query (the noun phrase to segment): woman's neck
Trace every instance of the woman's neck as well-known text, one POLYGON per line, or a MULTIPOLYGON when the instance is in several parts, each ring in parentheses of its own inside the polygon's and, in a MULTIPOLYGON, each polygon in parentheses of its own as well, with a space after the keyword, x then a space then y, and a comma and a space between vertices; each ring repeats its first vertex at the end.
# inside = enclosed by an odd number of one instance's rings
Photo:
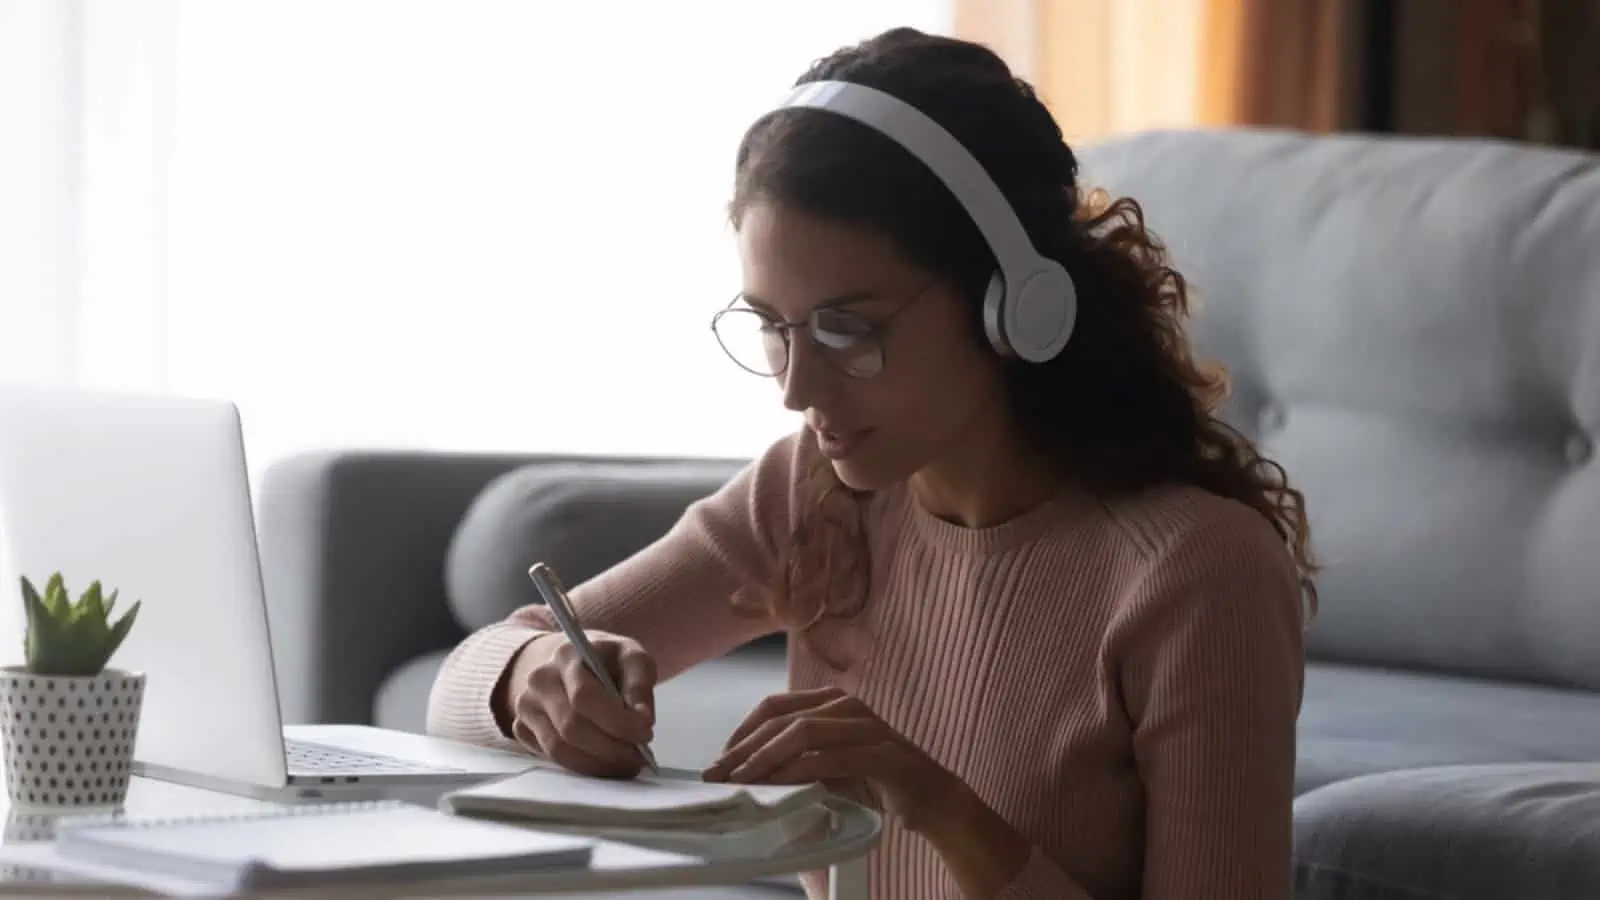
POLYGON ((1032 448, 1011 422, 972 422, 961 438, 946 447, 936 460, 910 478, 913 496, 926 511, 948 522, 970 528, 985 528, 1003 524, 1029 511, 1057 494, 1065 485, 1060 469, 1032 448))

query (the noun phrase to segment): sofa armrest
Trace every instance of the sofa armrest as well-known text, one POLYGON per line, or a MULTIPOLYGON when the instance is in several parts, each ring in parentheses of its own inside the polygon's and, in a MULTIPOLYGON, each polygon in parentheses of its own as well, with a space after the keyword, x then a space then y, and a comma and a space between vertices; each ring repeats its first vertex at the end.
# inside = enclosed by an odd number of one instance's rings
POLYGON ((522 465, 571 457, 376 451, 328 451, 291 456, 275 463, 264 473, 257 503, 264 581, 281 709, 286 723, 371 723, 377 689, 395 668, 420 654, 450 648, 465 635, 447 604, 443 575, 445 557, 457 523, 482 488, 496 476, 522 465))

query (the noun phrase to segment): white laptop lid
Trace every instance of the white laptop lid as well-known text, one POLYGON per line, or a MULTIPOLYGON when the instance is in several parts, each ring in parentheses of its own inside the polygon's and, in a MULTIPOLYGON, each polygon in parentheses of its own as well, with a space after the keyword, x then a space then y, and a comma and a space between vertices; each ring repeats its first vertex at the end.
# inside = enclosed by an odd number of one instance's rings
POLYGON ((18 578, 25 574, 38 586, 59 569, 74 600, 94 580, 119 591, 118 612, 142 600, 139 617, 110 666, 147 674, 146 693, 136 747, 136 762, 273 787, 285 784, 284 747, 240 422, 236 408, 226 401, 12 386, 0 388, 0 638, 0 664, 22 664, 25 623, 18 578))

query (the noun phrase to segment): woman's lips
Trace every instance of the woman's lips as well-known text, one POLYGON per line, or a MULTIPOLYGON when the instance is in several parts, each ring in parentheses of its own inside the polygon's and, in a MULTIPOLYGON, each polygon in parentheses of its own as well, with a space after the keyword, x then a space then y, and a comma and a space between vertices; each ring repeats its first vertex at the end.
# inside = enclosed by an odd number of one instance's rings
POLYGON ((872 429, 859 429, 847 431, 836 431, 817 429, 817 434, 819 451, 831 460, 842 460, 853 454, 872 433, 872 429))

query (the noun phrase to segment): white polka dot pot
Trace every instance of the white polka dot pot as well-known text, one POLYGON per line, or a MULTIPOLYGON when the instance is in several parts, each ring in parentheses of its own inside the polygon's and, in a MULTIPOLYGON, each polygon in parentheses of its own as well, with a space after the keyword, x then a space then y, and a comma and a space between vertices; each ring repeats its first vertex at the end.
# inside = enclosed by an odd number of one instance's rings
POLYGON ((110 669, 93 676, 34 675, 19 666, 0 667, 0 735, 3 745, 6 785, 12 809, 93 809, 120 806, 126 798, 144 693, 145 675, 110 669))

